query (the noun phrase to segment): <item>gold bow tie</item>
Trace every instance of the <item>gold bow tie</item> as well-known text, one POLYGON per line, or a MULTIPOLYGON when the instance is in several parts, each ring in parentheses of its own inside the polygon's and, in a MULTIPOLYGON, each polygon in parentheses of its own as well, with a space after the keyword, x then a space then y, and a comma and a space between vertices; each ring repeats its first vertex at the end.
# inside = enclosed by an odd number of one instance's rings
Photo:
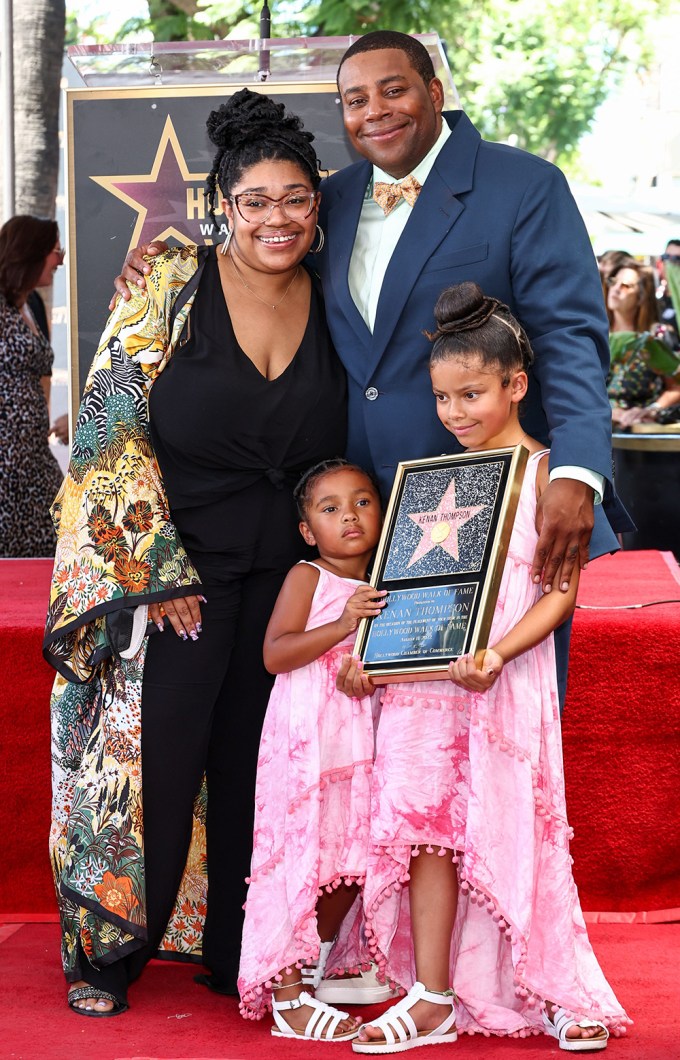
POLYGON ((416 178, 411 175, 400 182, 396 183, 377 182, 374 187, 373 198, 383 210, 385 217, 389 215, 403 197, 410 206, 414 207, 422 186, 416 178))

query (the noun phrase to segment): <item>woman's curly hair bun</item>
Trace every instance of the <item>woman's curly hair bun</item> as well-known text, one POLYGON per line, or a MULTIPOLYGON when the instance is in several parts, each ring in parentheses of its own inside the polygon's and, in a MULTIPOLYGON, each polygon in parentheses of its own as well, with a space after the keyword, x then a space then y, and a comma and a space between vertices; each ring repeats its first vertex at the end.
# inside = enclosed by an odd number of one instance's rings
POLYGON ((265 139, 269 133, 279 135, 286 132, 293 132, 310 142, 314 139, 313 135, 303 129, 301 120, 295 115, 286 113, 284 104, 277 103, 265 95, 244 88, 237 92, 209 115, 206 125, 210 140, 216 147, 231 153, 244 143, 265 139))

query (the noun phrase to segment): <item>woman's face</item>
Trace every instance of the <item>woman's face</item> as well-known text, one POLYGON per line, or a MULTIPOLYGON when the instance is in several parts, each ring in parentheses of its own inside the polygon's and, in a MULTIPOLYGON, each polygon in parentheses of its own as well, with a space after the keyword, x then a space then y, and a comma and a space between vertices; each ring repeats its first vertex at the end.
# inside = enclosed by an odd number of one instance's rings
POLYGON ((639 280, 637 272, 630 268, 621 268, 608 279, 607 305, 611 312, 617 312, 626 317, 634 317, 639 300, 639 280))
POLYGON ((47 256, 44 262, 42 271, 35 287, 44 287, 49 286, 53 283, 54 275, 58 267, 63 264, 64 256, 64 252, 58 239, 56 246, 47 256))
POLYGON ((303 169, 293 162, 277 160, 261 162, 245 170, 238 182, 232 187, 230 200, 222 199, 222 205, 233 232, 231 249, 245 264, 258 271, 270 273, 284 272, 296 266, 307 254, 315 239, 319 200, 318 194, 311 200, 315 190, 303 169), (280 204, 274 206, 267 200, 281 200, 280 204))

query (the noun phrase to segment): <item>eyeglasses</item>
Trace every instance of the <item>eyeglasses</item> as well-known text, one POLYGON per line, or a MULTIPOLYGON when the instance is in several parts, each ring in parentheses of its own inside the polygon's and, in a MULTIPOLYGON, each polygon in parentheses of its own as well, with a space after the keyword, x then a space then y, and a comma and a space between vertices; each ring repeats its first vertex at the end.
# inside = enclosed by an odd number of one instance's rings
POLYGON ((59 245, 53 249, 52 253, 59 259, 60 263, 63 263, 65 256, 65 250, 59 245))
POLYGON ((286 218, 296 221, 301 221, 307 218, 312 212, 317 200, 317 192, 309 193, 293 193, 276 200, 264 195, 249 193, 243 193, 228 197, 234 203, 240 216, 248 223, 267 223, 274 209, 278 206, 286 218))
POLYGON ((634 290, 638 287, 638 283, 626 283, 615 278, 617 277, 607 277, 606 283, 608 287, 613 288, 618 286, 624 291, 629 291, 634 290))
POLYGON ((673 264, 680 265, 680 255, 674 254, 665 253, 660 256, 660 260, 664 262, 669 262, 673 264))

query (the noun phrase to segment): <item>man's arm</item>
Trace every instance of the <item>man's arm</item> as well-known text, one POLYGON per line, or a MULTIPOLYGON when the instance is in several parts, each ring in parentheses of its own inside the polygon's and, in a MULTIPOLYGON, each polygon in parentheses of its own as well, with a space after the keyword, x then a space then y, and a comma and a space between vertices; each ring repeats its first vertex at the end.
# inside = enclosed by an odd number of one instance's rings
MULTIPOLYGON (((511 274, 516 311, 529 335, 536 358, 534 372, 541 389, 541 400, 548 424, 551 446, 550 471, 568 465, 595 473, 603 481, 611 477, 611 414, 605 383, 609 362, 608 329, 599 275, 585 227, 563 176, 555 167, 537 167, 535 179, 528 184, 513 229, 511 274)), ((532 572, 535 581, 542 578, 545 591, 556 584, 565 592, 576 564, 585 567, 593 524, 594 486, 574 478, 553 478, 538 503, 537 520, 539 535, 532 572)))
POLYGON ((116 291, 109 304, 109 310, 114 311, 119 295, 125 302, 131 298, 128 282, 144 290, 146 286, 145 277, 151 273, 152 267, 144 258, 157 256, 169 248, 169 244, 161 239, 150 244, 138 246, 129 251, 125 259, 121 274, 115 277, 114 284, 116 291))

